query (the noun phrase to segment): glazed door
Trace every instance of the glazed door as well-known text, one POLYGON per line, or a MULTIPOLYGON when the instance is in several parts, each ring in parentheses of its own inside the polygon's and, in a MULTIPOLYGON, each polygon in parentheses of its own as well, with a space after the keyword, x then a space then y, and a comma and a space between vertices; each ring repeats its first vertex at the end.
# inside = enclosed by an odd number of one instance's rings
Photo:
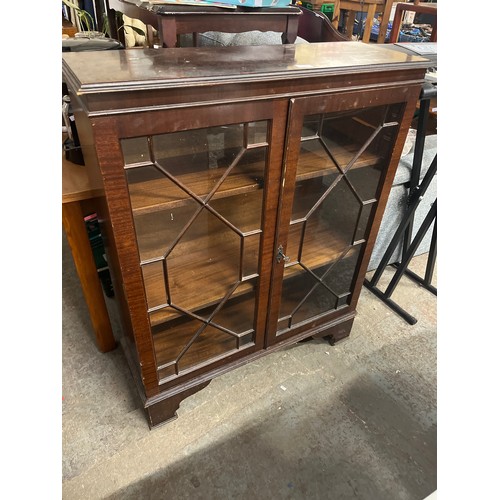
MULTIPOLYGON (((120 141, 146 303, 158 380, 160 384, 173 384, 204 371, 213 369, 263 346, 269 294, 270 269, 261 266, 262 253, 271 254, 275 231, 275 219, 264 214, 276 212, 277 196, 268 196, 269 186, 279 186, 287 102, 272 104, 228 106, 174 113, 171 120, 163 120, 161 113, 157 114, 158 122, 170 124, 154 133, 124 137, 120 141), (282 123, 272 117, 276 112, 282 123)), ((148 119, 155 129, 155 113, 148 119)))
POLYGON ((361 286, 360 273, 371 226, 405 107, 405 95, 400 91, 372 93, 350 93, 332 96, 296 99, 292 101, 289 116, 288 140, 284 161, 286 174, 281 195, 280 218, 276 244, 271 306, 267 343, 271 344, 306 330, 317 330, 340 315, 354 309, 356 293, 361 286))

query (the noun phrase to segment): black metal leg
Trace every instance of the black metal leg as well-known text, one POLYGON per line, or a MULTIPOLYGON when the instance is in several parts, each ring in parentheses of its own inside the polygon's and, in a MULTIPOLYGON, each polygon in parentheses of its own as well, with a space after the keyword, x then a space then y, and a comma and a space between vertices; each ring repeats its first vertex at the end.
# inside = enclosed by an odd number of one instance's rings
POLYGON ((432 223, 436 217, 437 211, 437 200, 435 200, 417 233, 410 246, 402 258, 401 263, 398 267, 396 272, 388 286, 385 293, 387 297, 391 296, 395 288, 399 282, 403 274, 406 270, 417 249, 432 223))
MULTIPOLYGON (((434 226, 428 258, 426 268, 424 279, 409 269, 404 269, 404 274, 417 283, 432 293, 437 296, 437 288, 432 285, 431 283, 434 270, 437 252, 437 214, 434 220, 434 226)), ((399 264, 395 263, 392 265, 397 268, 399 264)))
POLYGON ((436 214, 431 242, 428 261, 425 276, 425 282, 430 285, 434 271, 435 264, 437 252, 437 216, 436 214))
POLYGON ((416 187, 410 195, 409 205, 398 228, 396 230, 371 280, 371 285, 376 286, 395 250, 403 237, 408 226, 413 219, 414 214, 418 207, 420 202, 437 171, 437 155, 436 155, 420 185, 416 187))
MULTIPOLYGON (((424 150, 426 133, 425 135, 429 113, 430 103, 430 99, 422 99, 420 102, 420 110, 418 119, 416 141, 415 140, 414 153, 410 181, 410 194, 418 187, 420 181, 421 167, 424 150)), ((414 219, 411 217, 406 230, 403 242, 403 248, 402 252, 405 253, 411 244, 411 239, 413 232, 413 225, 414 219)))
POLYGON ((406 311, 390 298, 385 295, 386 294, 376 287, 372 287, 369 282, 364 281, 365 287, 369 290, 382 301, 390 308, 407 322, 411 325, 417 324, 417 319, 406 311))
POLYGON ((426 180, 428 174, 434 175, 437 165, 437 154, 421 185, 424 189, 418 191, 418 196, 414 196, 412 202, 391 241, 389 247, 371 280, 364 279, 364 285, 387 305, 410 324, 414 324, 418 321, 398 305, 390 298, 401 278, 403 274, 405 274, 428 290, 437 295, 437 289, 430 284, 434 268, 437 251, 437 199, 435 200, 430 209, 416 235, 409 247, 403 255, 400 263, 393 265, 398 269, 384 292, 377 288, 377 283, 386 267, 389 258, 399 242, 404 235, 404 232, 413 216, 429 184, 426 180), (432 239, 426 269, 425 279, 423 279, 407 268, 423 238, 429 229, 433 221, 435 222, 434 226, 432 239))

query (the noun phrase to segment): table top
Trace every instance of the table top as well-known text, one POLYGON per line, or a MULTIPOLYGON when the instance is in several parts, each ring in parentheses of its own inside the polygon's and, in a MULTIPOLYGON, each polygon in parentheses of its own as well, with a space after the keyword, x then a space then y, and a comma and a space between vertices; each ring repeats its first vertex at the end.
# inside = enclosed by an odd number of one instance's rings
POLYGON ((430 63, 428 59, 388 48, 384 45, 349 42, 286 45, 269 45, 264 52, 260 46, 237 46, 221 47, 216 50, 210 47, 187 48, 141 49, 130 51, 110 51, 63 53, 63 74, 79 94, 100 92, 137 90, 153 88, 178 88, 182 86, 202 85, 206 81, 228 83, 275 80, 315 76, 330 76, 338 74, 368 72, 379 70, 387 71, 411 68, 428 67, 430 63))
POLYGON ((224 7, 197 5, 157 4, 153 2, 138 0, 109 0, 109 7, 120 11, 120 4, 129 4, 159 15, 185 15, 214 14, 219 15, 223 14, 240 15, 281 15, 285 14, 290 15, 301 15, 300 9, 296 6, 278 7, 252 7, 230 6, 224 7))
POLYGON ((93 185, 89 179, 85 165, 76 164, 66 160, 64 152, 62 154, 62 204, 67 203, 85 200, 93 198, 99 195, 100 191, 97 186, 93 185))

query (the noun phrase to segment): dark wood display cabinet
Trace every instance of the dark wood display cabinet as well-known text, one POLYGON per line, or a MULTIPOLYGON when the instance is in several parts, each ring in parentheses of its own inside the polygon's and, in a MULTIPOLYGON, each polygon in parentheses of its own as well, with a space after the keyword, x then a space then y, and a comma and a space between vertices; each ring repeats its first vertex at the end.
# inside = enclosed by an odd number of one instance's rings
POLYGON ((172 418, 182 400, 205 386, 216 376, 284 346, 312 336, 338 340, 349 335, 370 254, 428 64, 426 59, 382 46, 340 42, 332 43, 253 47, 197 48, 63 53, 63 76, 69 88, 88 173, 101 185, 100 214, 124 332, 121 343, 137 382, 151 428, 172 418))

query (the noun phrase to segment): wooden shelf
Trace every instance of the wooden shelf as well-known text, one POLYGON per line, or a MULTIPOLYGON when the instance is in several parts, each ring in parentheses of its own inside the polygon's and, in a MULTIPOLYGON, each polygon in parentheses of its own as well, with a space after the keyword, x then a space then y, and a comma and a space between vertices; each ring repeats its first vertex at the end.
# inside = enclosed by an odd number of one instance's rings
MULTIPOLYGON (((168 377, 175 374, 174 363, 198 330, 204 324, 200 321, 180 318, 171 322, 164 329, 155 328, 153 338, 158 369, 161 378, 168 377)), ((183 371, 208 361, 216 357, 238 349, 238 340, 235 336, 208 325, 204 331, 189 348, 179 361, 179 369, 183 371)), ((251 346, 254 340, 253 323, 251 329, 241 333, 241 317, 252 318, 255 310, 254 294, 240 297, 227 303, 225 307, 224 324, 220 325, 234 332, 240 336, 240 347, 251 346)))
MULTIPOLYGON (((180 243, 176 249, 167 260, 170 287, 172 291, 172 302, 186 310, 196 311, 218 303, 239 280, 240 266, 239 258, 240 254, 240 238, 236 236, 230 239, 224 234, 216 233, 210 236, 210 246, 198 247, 191 242, 180 243)), ((143 266, 143 273, 149 304, 154 306, 166 302, 166 293, 161 263, 143 266)), ((257 272, 260 242, 260 236, 256 235, 249 238, 245 243, 243 263, 243 271, 247 277, 254 276, 257 272)), ((176 310, 162 309, 150 314, 150 321, 153 326, 178 316, 176 310)), ((243 282, 233 294, 235 296, 240 295, 254 288, 255 281, 243 282)))
MULTIPOLYGON (((163 257, 185 226, 201 206, 193 200, 191 206, 185 205, 172 209, 148 213, 134 217, 141 261, 163 257)), ((262 215, 263 191, 259 190, 241 194, 233 198, 215 199, 208 204, 243 233, 255 233, 260 232, 262 215)), ((187 254, 192 254, 194 249, 201 246, 203 238, 218 239, 223 241, 229 232, 231 239, 239 240, 239 236, 214 215, 208 213, 208 209, 203 209, 203 214, 199 215, 197 220, 190 227, 178 244, 183 245, 187 254), (202 217, 206 218, 205 222, 201 222, 202 217), (221 236, 216 234, 222 231, 221 236)), ((249 239, 256 239, 256 236, 248 236, 249 239)))
MULTIPOLYGON (((331 173, 333 168, 335 172, 340 173, 317 140, 307 140, 302 143, 299 159, 296 179, 299 181, 317 177, 331 173)), ((334 156, 341 167, 345 167, 352 159, 359 149, 359 144, 350 144, 342 146, 335 144, 334 156)), ((382 161, 381 157, 367 150, 350 166, 350 170, 357 168, 367 167, 376 165, 382 161)))
MULTIPOLYGON (((238 263, 234 260, 240 247, 235 243, 228 245, 227 237, 222 236, 216 242, 214 239, 213 253, 188 251, 180 250, 172 260, 167 264, 170 282, 178 290, 177 297, 174 291, 172 299, 175 304, 193 312, 218 304, 238 280, 238 263), (186 280, 186 276, 193 278, 186 280)), ((324 223, 313 221, 308 229, 304 243, 306 255, 304 259, 307 266, 312 270, 322 267, 334 261, 346 248, 346 241, 332 237, 330 226, 324 223)), ((147 284, 148 301, 152 304, 166 303, 166 292, 161 264, 144 268, 144 279, 147 284)), ((180 315, 174 308, 155 310, 150 315, 151 325, 155 326, 176 318, 180 315)), ((253 264, 243 264, 244 268, 257 264, 260 240, 253 236, 245 250, 245 258, 253 264)), ((230 298, 240 297, 254 290, 257 280, 252 280, 240 284, 230 298)), ((192 243, 185 248, 193 247, 192 243)))
MULTIPOLYGON (((139 182, 129 182, 129 191, 134 216, 174 208, 188 203, 194 199, 165 177, 139 182)), ((263 188, 263 179, 265 164, 265 147, 247 150, 238 164, 234 168, 214 195, 213 199, 233 196, 263 188)), ((169 163, 175 164, 174 172, 181 171, 174 176, 185 186, 202 199, 206 197, 225 173, 229 165, 219 168, 208 168, 206 157, 202 158, 172 158, 169 163), (192 162, 201 162, 197 165, 192 162)))
MULTIPOLYGON (((239 263, 241 237, 204 208, 202 213, 185 233, 167 257, 167 263, 173 303, 193 312, 218 303, 239 279, 239 263)), ((182 230, 199 208, 199 204, 191 199, 192 207, 185 203, 159 211, 135 213, 136 232, 142 262, 162 258, 182 230)), ((350 243, 355 221, 346 221, 347 227, 340 221, 336 221, 337 231, 343 231, 336 238, 332 233, 332 224, 323 217, 309 219, 303 249, 304 262, 312 270, 334 261, 350 243)), ((210 205, 243 232, 259 231, 262 211, 262 188, 229 197, 214 198, 210 205)), ((162 264, 143 265, 143 273, 150 309, 168 302, 162 264)), ((332 171, 331 161, 321 157, 312 151, 301 154, 299 179, 309 183, 332 171)), ((260 234, 254 234, 246 237, 243 265, 243 275, 256 275, 260 246, 260 234)), ((157 325, 175 319, 180 315, 175 309, 169 308, 154 311, 150 315, 151 325, 157 325)), ((354 165, 354 169, 371 165, 380 158, 367 152, 354 165)), ((298 253, 297 238, 289 238, 288 253, 294 261, 298 253)), ((241 284, 234 296, 239 296, 253 289, 253 284, 241 284)), ((344 156, 338 161, 349 161, 354 153, 343 147, 344 156)), ((312 204, 308 197, 301 197, 300 202, 312 204)), ((316 200, 319 194, 315 188, 312 193, 316 200)), ((291 233, 297 226, 292 224, 291 233)))
MULTIPOLYGON (((140 182, 129 182, 129 192, 134 216, 147 214, 162 210, 168 210, 191 203, 193 198, 179 188, 165 176, 140 182)), ((255 148, 246 152, 241 162, 234 168, 214 195, 212 199, 217 199, 239 195, 263 188, 265 163, 262 158, 263 148, 255 148)), ((175 170, 185 172, 176 175, 177 179, 202 199, 206 197, 226 171, 227 167, 213 169, 207 168, 206 162, 198 167, 192 163, 193 159, 180 158, 171 161, 176 165, 175 170)), ((310 179, 330 173, 334 167, 331 160, 324 151, 310 151, 306 147, 314 147, 311 141, 305 141, 302 146, 297 177, 298 181, 310 179)), ((359 149, 359 144, 343 145, 335 145, 335 157, 341 166, 346 166, 359 149)), ((354 163, 350 169, 376 165, 381 161, 380 157, 366 150, 354 163)))
MULTIPOLYGON (((180 258, 169 269, 169 275, 170 283, 173 284, 172 302, 186 310, 195 312, 219 303, 238 281, 237 268, 223 261, 207 265, 205 261, 194 264, 188 255, 187 258, 180 258), (185 273, 194 279, 189 282, 184 281, 180 287, 175 286, 185 273)), ((148 300, 152 301, 163 298, 165 286, 164 288, 163 274, 152 272, 144 275, 148 285, 148 300)), ((151 325, 157 325, 176 317, 180 314, 174 309, 169 308, 155 311, 150 314, 151 325)), ((253 289, 253 282, 244 282, 233 293, 234 297, 253 289)))
MULTIPOLYGON (((201 325, 201 321, 193 321, 182 318, 175 312, 169 314, 158 310, 151 325, 155 326, 154 339, 155 351, 161 377, 168 377, 176 375, 173 363, 201 325)), ((179 365, 180 370, 186 370, 223 354, 227 354, 232 351, 237 352, 237 338, 213 328, 209 327, 190 348, 182 359, 179 365)), ((326 225, 318 223, 311 225, 309 234, 314 235, 315 244, 309 253, 315 256, 313 260, 309 260, 308 267, 312 270, 325 270, 345 249, 345 245, 339 241, 336 247, 331 246, 332 240, 327 233, 326 225)), ((254 288, 249 282, 241 285, 224 307, 225 311, 225 318, 232 318, 233 323, 221 325, 237 332, 242 309, 246 307, 250 316, 255 309, 254 288), (234 309, 234 315, 231 310, 234 309)), ((200 316, 206 317, 210 312, 203 313, 203 309, 216 304, 220 301, 223 295, 222 289, 216 297, 216 284, 213 280, 209 280, 210 287, 199 287, 199 294, 193 297, 193 301, 205 302, 203 306, 199 305, 192 305, 194 311, 197 307, 200 316)), ((299 278, 300 270, 292 265, 287 270, 286 281, 299 278)), ((223 270, 220 266, 215 274, 219 275, 223 270)), ((184 271, 180 271, 179 276, 185 276, 184 271)))

